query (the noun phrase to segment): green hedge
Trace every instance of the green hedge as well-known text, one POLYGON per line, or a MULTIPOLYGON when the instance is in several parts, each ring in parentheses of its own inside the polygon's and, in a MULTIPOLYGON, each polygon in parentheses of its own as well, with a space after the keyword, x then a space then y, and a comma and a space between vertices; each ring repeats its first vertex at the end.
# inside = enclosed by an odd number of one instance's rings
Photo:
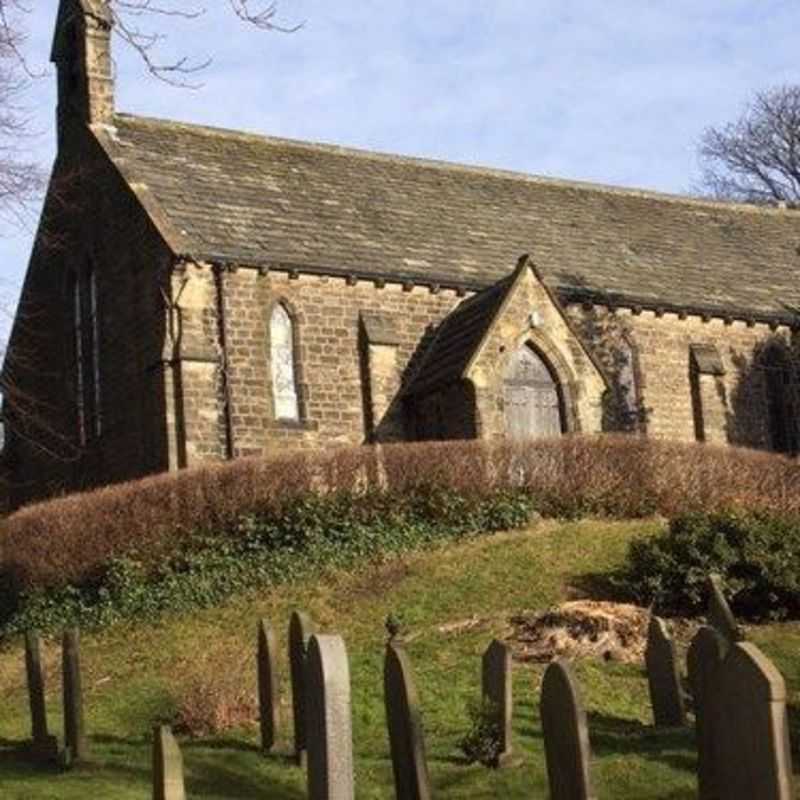
POLYGON ((275 511, 242 516, 229 537, 202 533, 186 539, 180 548, 155 571, 134 558, 120 557, 110 560, 103 569, 81 582, 46 590, 20 592, 9 581, 0 592, 0 637, 35 628, 46 631, 76 624, 85 627, 100 627, 125 618, 154 619, 167 610, 182 610, 215 605, 234 594, 286 582, 332 567, 345 568, 390 554, 417 549, 481 533, 525 526, 535 510, 531 496, 521 491, 500 491, 488 496, 472 496, 446 489, 420 487, 410 493, 343 493, 303 496, 275 511))
POLYGON ((723 576, 735 614, 752 619, 781 619, 800 615, 800 517, 792 515, 781 516, 758 512, 729 511, 718 513, 687 513, 674 518, 665 532, 660 536, 635 540, 630 546, 625 569, 616 579, 616 584, 641 605, 653 604, 657 613, 694 615, 704 612, 706 602, 705 581, 711 571, 723 576))

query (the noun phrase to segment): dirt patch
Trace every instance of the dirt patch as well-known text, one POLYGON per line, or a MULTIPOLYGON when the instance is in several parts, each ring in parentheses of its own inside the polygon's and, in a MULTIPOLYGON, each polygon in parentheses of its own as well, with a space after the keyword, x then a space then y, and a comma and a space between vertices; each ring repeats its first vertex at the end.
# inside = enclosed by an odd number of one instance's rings
POLYGON ((576 600, 553 607, 545 611, 523 614, 510 618, 513 630, 509 640, 515 659, 522 661, 548 662, 557 657, 577 658, 592 657, 625 662, 641 662, 646 648, 649 610, 632 605, 598 601, 576 600))
POLYGON ((346 594, 350 597, 357 599, 370 599, 383 597, 398 586, 413 574, 412 565, 409 561, 397 558, 387 562, 374 564, 362 572, 357 572, 348 576, 346 585, 347 589, 346 594))

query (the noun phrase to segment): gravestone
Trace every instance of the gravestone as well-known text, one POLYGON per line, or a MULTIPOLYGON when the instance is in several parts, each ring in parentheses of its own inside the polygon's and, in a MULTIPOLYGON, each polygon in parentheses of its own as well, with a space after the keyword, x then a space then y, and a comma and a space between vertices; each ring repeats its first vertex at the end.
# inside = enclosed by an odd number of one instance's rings
POLYGON ((354 795, 351 704, 349 666, 345 644, 341 637, 330 635, 312 635, 309 643, 305 673, 308 800, 353 800, 354 795))
POLYGON ((270 751, 274 745, 278 723, 278 706, 279 702, 278 679, 276 660, 277 647, 275 634, 270 624, 265 620, 261 620, 258 626, 257 655, 257 668, 259 699, 261 743, 262 751, 266 753, 270 751))
POLYGON ((512 677, 512 660, 510 647, 494 639, 485 652, 482 659, 482 698, 497 715, 499 752, 496 766, 501 766, 508 761, 512 753, 512 718, 513 700, 512 677))
POLYGON ((674 644, 668 632, 664 621, 655 615, 651 615, 649 626, 645 659, 654 723, 657 727, 666 726, 685 726, 686 717, 677 659, 674 644))
POLYGON ((306 720, 305 703, 304 674, 309 640, 314 631, 314 626, 309 617, 302 612, 296 611, 291 615, 289 628, 288 641, 294 727, 294 751, 297 762, 302 765, 305 757, 306 745, 305 720, 306 720))
POLYGON ((731 643, 744 640, 745 636, 737 622, 724 595, 722 578, 718 574, 712 573, 707 577, 707 590, 708 594, 707 613, 708 623, 722 635, 727 643, 731 643))
POLYGON ((44 677, 41 661, 40 642, 38 631, 27 631, 25 635, 25 661, 32 730, 32 740, 31 753, 35 759, 45 761, 56 761, 58 754, 58 745, 56 737, 49 734, 47 722, 44 677))
POLYGON ((694 704, 696 739, 698 758, 698 795, 701 800, 722 800, 715 772, 714 748, 716 739, 715 730, 715 722, 718 716, 714 706, 718 699, 718 687, 719 673, 727 647, 721 635, 711 626, 702 626, 692 640, 687 655, 688 678, 694 704))
POLYGON ((551 800, 597 800, 591 785, 590 770, 590 750, 587 723, 577 684, 567 661, 558 658, 548 666, 543 679, 540 703, 540 713, 544 739, 547 769, 551 800))
POLYGON ((386 647, 384 666, 384 697, 395 785, 396 800, 428 800, 430 796, 430 786, 419 703, 409 658, 402 645, 390 640, 386 647))
POLYGON ((153 783, 153 800, 185 800, 185 795, 182 754, 169 726, 160 725, 154 728, 152 759, 153 783))
POLYGON ((88 755, 88 746, 85 734, 79 646, 79 629, 72 629, 64 632, 62 649, 63 699, 65 749, 64 753, 65 763, 69 765, 85 760, 88 755))
POLYGON ((737 642, 731 646, 719 670, 716 689, 718 696, 714 704, 715 774, 719 782, 720 797, 729 800, 790 800, 794 797, 786 702, 787 698, 784 679, 769 659, 751 642, 737 642))

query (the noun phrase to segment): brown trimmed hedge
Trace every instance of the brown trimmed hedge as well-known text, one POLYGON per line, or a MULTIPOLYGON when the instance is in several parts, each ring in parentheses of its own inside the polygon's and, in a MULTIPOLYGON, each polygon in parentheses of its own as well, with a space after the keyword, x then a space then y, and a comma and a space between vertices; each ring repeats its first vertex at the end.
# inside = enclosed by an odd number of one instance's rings
POLYGON ((263 460, 244 460, 150 478, 28 506, 4 520, 0 529, 0 570, 17 590, 48 589, 89 581, 113 559, 129 557, 151 569, 187 545, 196 536, 227 537, 236 536, 242 516, 276 511, 307 494, 348 493, 356 500, 366 492, 403 493, 428 487, 484 495, 521 487, 535 499, 536 508, 545 516, 599 515, 623 518, 736 508, 784 513, 800 512, 800 466, 788 458, 754 451, 661 441, 631 436, 569 437, 518 444, 469 442, 425 443, 292 453, 263 460))

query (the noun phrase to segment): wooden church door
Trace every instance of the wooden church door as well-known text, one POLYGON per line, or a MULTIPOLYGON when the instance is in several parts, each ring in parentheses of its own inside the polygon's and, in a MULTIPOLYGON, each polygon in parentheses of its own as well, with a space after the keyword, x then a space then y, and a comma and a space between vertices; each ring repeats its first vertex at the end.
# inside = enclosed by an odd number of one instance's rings
POLYGON ((506 428, 507 437, 514 439, 536 438, 559 435, 564 432, 564 425, 561 392, 557 381, 548 366, 535 350, 524 344, 513 356, 505 374, 504 389, 506 428))

